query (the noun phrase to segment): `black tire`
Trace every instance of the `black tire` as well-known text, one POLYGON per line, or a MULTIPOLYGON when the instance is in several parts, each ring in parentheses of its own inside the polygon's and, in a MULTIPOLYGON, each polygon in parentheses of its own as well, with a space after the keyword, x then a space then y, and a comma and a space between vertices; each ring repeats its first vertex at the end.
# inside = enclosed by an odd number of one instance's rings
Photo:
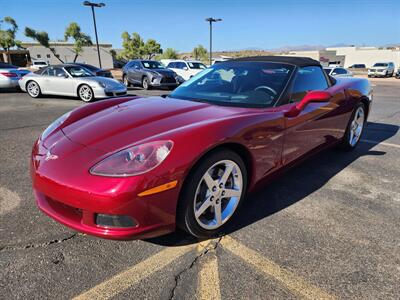
POLYGON ((366 121, 367 113, 365 105, 361 102, 359 103, 358 103, 354 109, 350 119, 346 128, 346 130, 340 145, 340 148, 345 151, 350 151, 354 150, 357 146, 362 136, 363 131, 365 127, 366 121), (350 137, 351 127, 356 113, 359 108, 362 108, 364 115, 363 125, 360 136, 359 137, 355 144, 350 143, 350 137))
POLYGON ((224 229, 234 218, 240 208, 241 205, 246 194, 247 186, 247 171, 244 163, 240 156, 237 153, 225 148, 220 149, 212 152, 203 158, 194 168, 187 177, 187 178, 181 192, 177 210, 177 223, 180 228, 192 235, 199 238, 207 238, 216 236, 222 233, 224 229), (211 230, 203 228, 196 219, 194 211, 194 205, 197 188, 207 170, 215 164, 224 160, 230 160, 236 163, 239 167, 242 175, 243 183, 241 195, 237 205, 232 214, 220 227, 211 230))
POLYGON ((94 94, 92 89, 89 85, 85 84, 83 84, 79 86, 78 91, 78 96, 82 101, 86 102, 90 102, 94 100, 95 99, 94 94))
POLYGON ((142 85, 143 89, 148 90, 150 89, 149 81, 147 76, 144 76, 142 79, 142 85))
POLYGON ((130 87, 131 85, 131 83, 129 81, 127 76, 125 75, 123 75, 122 79, 123 83, 126 87, 130 87))
POLYGON ((42 96, 41 90, 39 85, 36 81, 32 80, 26 83, 26 90, 30 97, 34 98, 38 98, 42 96), (33 86, 36 86, 38 92, 37 93, 31 92, 31 89, 33 89, 33 86))

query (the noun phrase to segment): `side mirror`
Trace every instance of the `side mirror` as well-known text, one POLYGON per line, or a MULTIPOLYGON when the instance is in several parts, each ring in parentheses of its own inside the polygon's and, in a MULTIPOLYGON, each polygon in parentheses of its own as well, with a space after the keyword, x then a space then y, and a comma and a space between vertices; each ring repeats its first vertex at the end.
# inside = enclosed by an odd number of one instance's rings
POLYGON ((323 91, 309 91, 304 97, 298 104, 294 106, 288 111, 285 114, 286 117, 295 117, 300 114, 300 113, 309 103, 316 102, 327 102, 332 96, 329 92, 323 91))
POLYGON ((183 67, 183 70, 187 71, 188 69, 188 67, 183 67))

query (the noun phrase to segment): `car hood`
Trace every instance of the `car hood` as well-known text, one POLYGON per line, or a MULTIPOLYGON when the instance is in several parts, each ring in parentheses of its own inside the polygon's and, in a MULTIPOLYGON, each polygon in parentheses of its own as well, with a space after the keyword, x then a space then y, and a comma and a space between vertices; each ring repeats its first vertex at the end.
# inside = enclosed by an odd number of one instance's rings
POLYGON ((212 122, 219 119, 229 117, 246 112, 245 108, 227 107, 219 106, 198 102, 181 100, 172 98, 152 97, 134 99, 118 105, 115 105, 91 114, 72 123, 62 128, 65 135, 71 140, 80 144, 100 150, 108 152, 112 152, 138 142, 156 137, 156 136, 191 126, 195 126, 204 123, 212 122))
POLYGON ((172 76, 176 73, 174 71, 167 69, 146 69, 151 72, 156 72, 162 75, 165 75, 172 76))
POLYGON ((88 81, 86 82, 91 83, 95 82, 98 83, 103 83, 105 84, 107 88, 119 88, 124 87, 124 85, 118 81, 114 79, 105 77, 97 76, 93 76, 95 77, 90 77, 84 78, 84 81, 88 81))
POLYGON ((389 67, 373 67, 370 69, 380 70, 384 70, 388 68, 389 67))

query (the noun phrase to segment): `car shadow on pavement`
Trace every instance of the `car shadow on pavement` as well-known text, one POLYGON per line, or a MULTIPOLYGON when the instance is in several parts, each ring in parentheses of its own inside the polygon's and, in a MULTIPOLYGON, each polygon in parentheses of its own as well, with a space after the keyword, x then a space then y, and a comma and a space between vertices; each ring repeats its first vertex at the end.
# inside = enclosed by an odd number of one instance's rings
MULTIPOLYGON (((371 150, 373 147, 395 135, 399 131, 399 126, 387 124, 368 122, 363 138, 369 142, 360 142, 356 149, 350 152, 342 151, 336 148, 328 149, 317 154, 311 158, 290 169, 285 171, 277 178, 267 183, 255 193, 249 195, 232 221, 222 234, 223 235, 229 234, 274 214, 292 205, 308 196, 322 187, 333 177, 359 158, 366 156, 381 156, 387 153, 383 151, 371 150)), ((149 242, 166 246, 173 246, 198 242, 198 239, 194 238, 178 230, 177 232, 157 238, 146 240, 149 242)))

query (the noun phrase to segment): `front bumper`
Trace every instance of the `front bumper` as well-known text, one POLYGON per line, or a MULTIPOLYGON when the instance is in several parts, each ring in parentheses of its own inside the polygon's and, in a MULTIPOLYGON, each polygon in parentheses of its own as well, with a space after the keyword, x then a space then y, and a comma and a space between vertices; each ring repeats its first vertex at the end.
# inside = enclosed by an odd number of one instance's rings
POLYGON ((123 96, 127 94, 127 90, 126 87, 121 88, 117 89, 109 88, 103 88, 95 87, 97 88, 93 88, 95 98, 101 98, 112 97, 123 96))
POLYGON ((155 87, 177 87, 179 84, 180 83, 175 80, 174 82, 170 81, 166 81, 166 79, 162 77, 152 77, 149 83, 150 86, 155 87))
POLYGON ((111 178, 91 175, 88 171, 88 167, 101 155, 98 150, 90 149, 74 143, 69 140, 58 131, 47 139, 45 143, 37 142, 32 150, 31 173, 34 194, 38 207, 49 216, 59 222, 71 228, 84 233, 104 238, 121 240, 149 238, 165 234, 175 230, 175 223, 176 203, 179 193, 177 188, 149 196, 139 197, 139 193, 149 188, 166 182, 166 178, 137 176, 125 178, 111 178), (99 214, 115 216, 128 216, 133 222, 134 226, 126 227, 103 226, 96 223, 96 218, 99 214), (59 158, 46 160, 47 148, 51 148, 51 153, 59 158), (58 142, 53 144, 52 139, 58 142), (98 157, 91 160, 90 157, 98 157))
POLYGON ((370 71, 369 69, 368 74, 368 76, 373 77, 380 77, 387 76, 388 71, 386 70, 380 70, 370 71))

